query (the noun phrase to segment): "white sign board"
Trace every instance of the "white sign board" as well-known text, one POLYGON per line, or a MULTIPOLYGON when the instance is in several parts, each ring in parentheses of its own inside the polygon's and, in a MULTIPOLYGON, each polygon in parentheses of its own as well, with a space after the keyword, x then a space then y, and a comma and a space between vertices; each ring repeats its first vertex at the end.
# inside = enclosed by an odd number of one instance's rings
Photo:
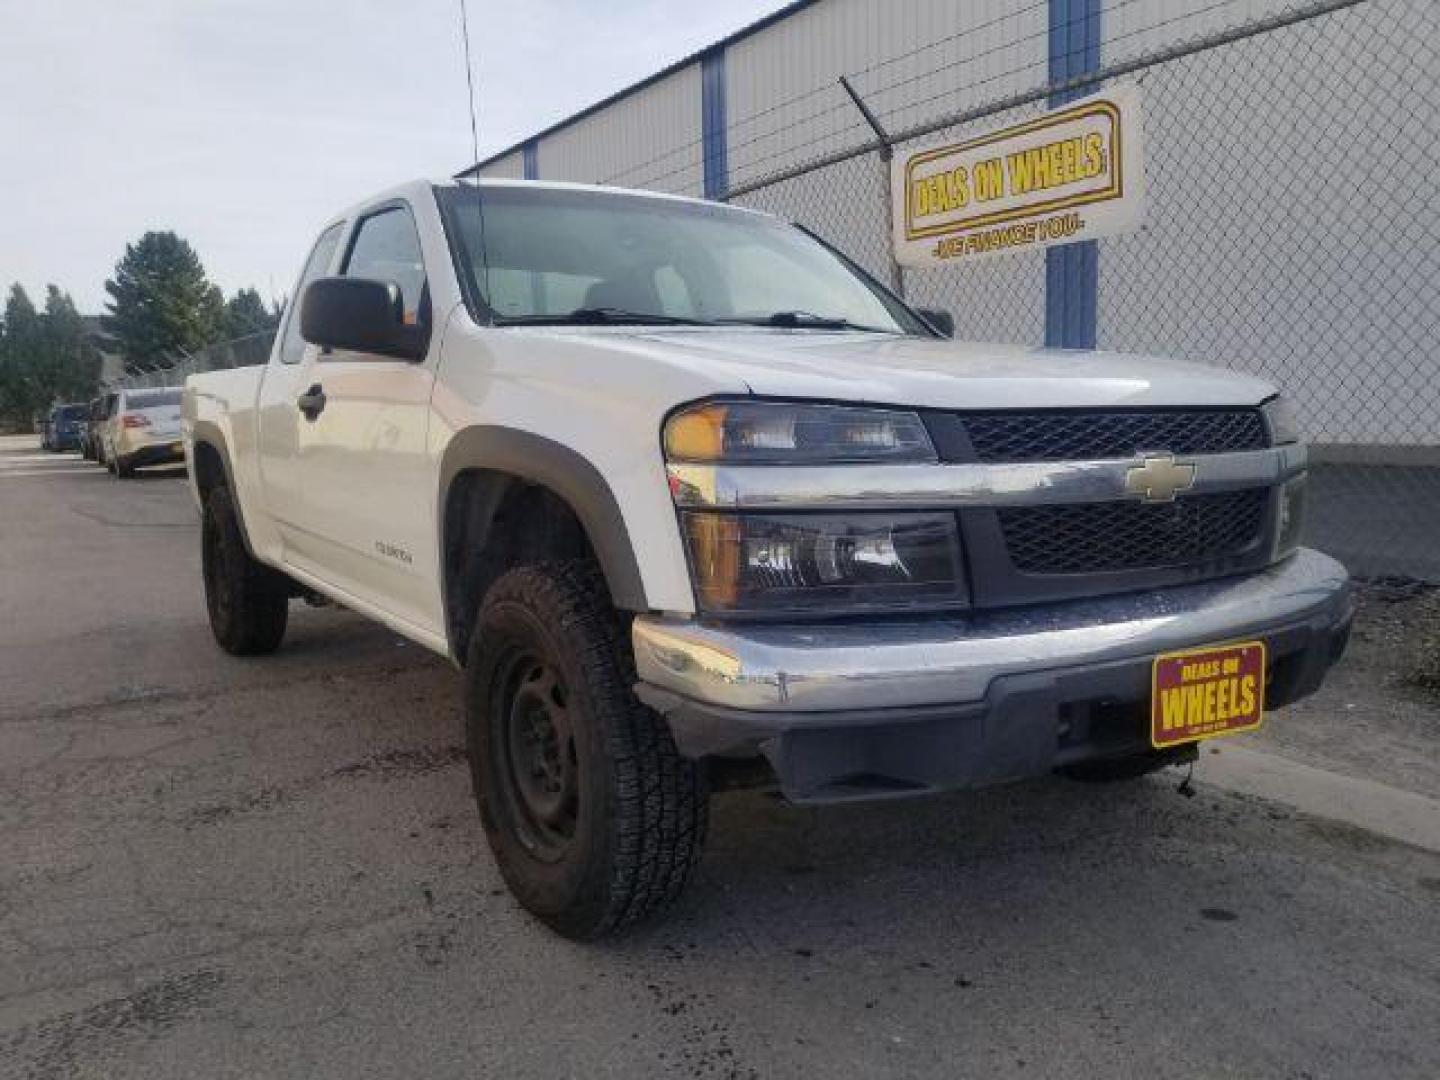
POLYGON ((1019 252, 1131 231, 1141 226, 1144 214, 1144 179, 1139 88, 1128 84, 1075 101, 1030 120, 955 143, 896 153, 892 161, 893 233, 896 260, 903 265, 925 267, 962 264, 986 256, 1019 252))

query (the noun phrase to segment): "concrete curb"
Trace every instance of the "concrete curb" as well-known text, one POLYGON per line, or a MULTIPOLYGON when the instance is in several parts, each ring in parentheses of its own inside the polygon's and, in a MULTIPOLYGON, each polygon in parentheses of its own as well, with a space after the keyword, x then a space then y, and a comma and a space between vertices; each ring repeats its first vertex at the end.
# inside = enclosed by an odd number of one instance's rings
POLYGON ((1263 752, 1229 745, 1204 748, 1194 776, 1197 781, 1231 791, 1285 803, 1307 814, 1340 821, 1413 846, 1440 853, 1440 801, 1372 781, 1334 773, 1263 752))

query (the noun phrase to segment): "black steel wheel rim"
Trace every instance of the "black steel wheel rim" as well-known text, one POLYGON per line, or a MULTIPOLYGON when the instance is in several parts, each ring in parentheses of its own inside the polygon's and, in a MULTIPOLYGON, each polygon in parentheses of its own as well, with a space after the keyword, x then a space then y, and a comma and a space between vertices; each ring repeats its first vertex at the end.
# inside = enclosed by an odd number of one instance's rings
POLYGON ((556 666, 533 651, 521 650, 512 654, 500 668, 499 700, 495 702, 500 745, 497 762, 505 801, 519 839, 534 857, 551 863, 564 857, 576 837, 580 799, 578 758, 570 715, 568 692, 556 666))

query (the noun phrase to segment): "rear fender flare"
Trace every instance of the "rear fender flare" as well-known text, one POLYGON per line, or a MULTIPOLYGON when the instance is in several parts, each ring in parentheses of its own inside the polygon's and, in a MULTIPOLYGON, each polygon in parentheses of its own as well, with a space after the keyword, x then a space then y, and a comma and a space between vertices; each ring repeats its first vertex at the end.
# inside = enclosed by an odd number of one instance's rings
MULTIPOLYGON (((199 483, 194 458, 195 451, 202 445, 207 446, 218 455, 225 478, 225 485, 233 496, 232 503, 237 517, 242 539, 247 552, 253 558, 257 557, 245 522, 243 501, 235 485, 233 468, 224 434, 218 425, 209 420, 195 420, 193 424, 193 432, 191 456, 187 458, 187 467, 198 498, 200 497, 199 483)), ((202 501, 201 508, 202 514, 204 509, 202 501)))

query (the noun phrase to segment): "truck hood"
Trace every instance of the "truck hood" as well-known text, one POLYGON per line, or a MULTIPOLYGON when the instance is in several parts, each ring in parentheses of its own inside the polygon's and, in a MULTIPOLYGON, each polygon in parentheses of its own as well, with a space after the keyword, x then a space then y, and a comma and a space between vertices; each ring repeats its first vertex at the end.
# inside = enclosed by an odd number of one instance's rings
POLYGON ((1253 376, 1192 363, 1130 353, 1050 349, 1000 344, 971 343, 891 335, 755 328, 566 328, 543 331, 585 338, 590 345, 646 355, 650 361, 683 367, 761 396, 812 398, 961 409, 1033 407, 1232 406, 1254 405, 1275 393, 1273 386, 1253 376))

